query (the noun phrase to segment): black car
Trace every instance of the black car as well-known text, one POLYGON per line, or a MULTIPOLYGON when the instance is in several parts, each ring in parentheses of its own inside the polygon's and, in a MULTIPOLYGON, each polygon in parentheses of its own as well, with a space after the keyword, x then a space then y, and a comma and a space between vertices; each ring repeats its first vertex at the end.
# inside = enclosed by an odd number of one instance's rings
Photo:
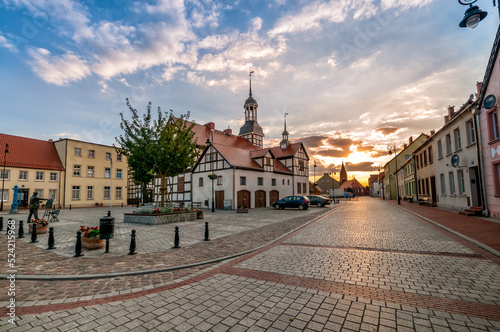
POLYGON ((306 197, 308 197, 310 202, 310 205, 315 205, 319 207, 323 207, 326 205, 331 204, 331 200, 328 198, 316 195, 310 195, 306 197))
POLYGON ((309 199, 305 196, 287 196, 275 202, 271 205, 276 209, 293 208, 297 208, 300 210, 306 210, 309 206, 309 199))

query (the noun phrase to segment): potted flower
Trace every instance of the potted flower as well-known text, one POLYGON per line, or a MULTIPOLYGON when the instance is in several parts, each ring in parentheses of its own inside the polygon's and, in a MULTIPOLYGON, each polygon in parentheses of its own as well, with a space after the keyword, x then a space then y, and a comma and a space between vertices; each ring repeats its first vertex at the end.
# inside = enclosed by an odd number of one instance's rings
POLYGON ((246 206, 240 206, 242 207, 238 207, 236 211, 238 213, 248 213, 249 211, 248 207, 246 206))
POLYGON ((197 219, 202 219, 204 218, 204 214, 203 210, 200 209, 196 209, 197 219))
POLYGON ((28 220, 29 230, 30 234, 32 231, 32 225, 35 224, 36 224, 37 235, 38 234, 43 234, 47 233, 48 223, 49 222, 44 219, 43 218, 41 219, 33 219, 29 221, 28 220))
POLYGON ((209 174, 208 177, 210 180, 213 180, 217 179, 217 175, 215 174, 209 174))
POLYGON ((92 250, 97 249, 102 249, 104 246, 104 241, 103 239, 99 239, 99 226, 91 227, 80 226, 79 230, 83 233, 81 238, 82 242, 82 247, 86 249, 92 250))

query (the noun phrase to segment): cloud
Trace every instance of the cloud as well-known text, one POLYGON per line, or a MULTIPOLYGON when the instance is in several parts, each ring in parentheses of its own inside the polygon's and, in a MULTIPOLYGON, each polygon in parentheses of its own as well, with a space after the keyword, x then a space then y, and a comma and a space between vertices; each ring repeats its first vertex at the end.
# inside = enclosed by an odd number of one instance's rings
POLYGON ((376 132, 378 132, 386 136, 396 132, 400 129, 396 127, 381 127, 376 129, 376 132))
POLYGON ((45 81, 58 85, 64 85, 74 81, 78 81, 87 76, 90 75, 90 70, 86 61, 71 53, 67 53, 59 56, 52 55, 48 50, 41 48, 36 49, 34 48, 27 51, 32 58, 29 62, 34 72, 45 81))
POLYGON ((346 158, 348 157, 350 153, 349 151, 341 150, 330 149, 328 150, 320 150, 315 152, 316 155, 319 155, 325 157, 342 158, 346 158))
POLYGON ((349 172, 373 172, 378 171, 379 167, 375 166, 373 162, 366 161, 368 162, 363 162, 355 164, 348 162, 345 163, 346 170, 349 172))
POLYGON ((19 51, 17 47, 13 44, 8 41, 0 32, 0 47, 2 47, 6 48, 10 51, 14 53, 18 53, 19 51))

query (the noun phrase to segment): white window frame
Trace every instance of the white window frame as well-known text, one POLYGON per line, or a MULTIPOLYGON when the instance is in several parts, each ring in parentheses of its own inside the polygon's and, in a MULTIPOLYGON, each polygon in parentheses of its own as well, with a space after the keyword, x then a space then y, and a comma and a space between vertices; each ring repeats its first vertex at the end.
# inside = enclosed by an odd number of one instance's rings
POLYGON ((438 159, 443 158, 443 154, 442 141, 440 140, 437 141, 438 155, 438 159))
POLYGON ((44 181, 44 172, 38 171, 36 171, 36 176, 35 180, 40 182, 43 181, 44 181))
POLYGON ((74 165, 73 170, 73 176, 75 176, 80 177, 81 175, 81 165, 74 165))
POLYGON ((108 160, 112 160, 112 153, 108 152, 106 152, 105 159, 108 160))
POLYGON ((53 199, 55 202, 57 199, 57 189, 49 189, 49 194, 48 198, 51 199, 53 199))
POLYGON ((22 181, 27 181, 28 179, 28 171, 20 171, 19 176, 19 180, 22 181), (23 177, 22 175, 24 174, 25 176, 23 177))
POLYGON ((51 172, 50 175, 50 181, 53 182, 57 182, 58 178, 58 173, 54 172, 51 172))
POLYGON ((80 186, 72 186, 72 200, 80 200, 80 186))
POLYGON ((74 151, 74 155, 76 156, 81 157, 81 148, 75 147, 74 151))
POLYGON ((109 200, 111 199, 111 187, 109 186, 105 186, 104 189, 104 198, 102 199, 109 200))
POLYGON ((116 187, 115 190, 115 197, 117 200, 121 200, 123 198, 122 193, 123 193, 122 188, 123 187, 116 187))
POLYGON ((464 193, 465 195, 465 186, 464 175, 463 170, 457 170, 458 189, 459 191, 458 193, 463 195, 464 193))
POLYGON ((445 137, 446 153, 446 155, 448 155, 452 153, 452 149, 451 136, 452 135, 448 134, 445 137))
POLYGON ((8 202, 9 200, 9 189, 3 189, 3 192, 2 189, 0 189, 0 199, 5 202, 8 202))
POLYGON ((454 179, 454 172, 449 172, 449 182, 450 194, 456 194, 456 191, 454 179))
POLYGON ((475 132, 474 125, 472 120, 470 120, 466 122, 467 138, 467 144, 470 145, 475 143, 475 132))
POLYGON ((6 180, 6 181, 10 180, 10 170, 5 169, 7 170, 3 171, 5 170, 0 170, 0 180, 6 180))
POLYGON ((441 190, 441 194, 445 195, 446 193, 446 189, 445 178, 444 174, 440 174, 441 190))
POLYGON ((106 167, 105 170, 105 178, 111 178, 111 168, 106 167))
POLYGON ((89 150, 88 157, 89 158, 93 158, 91 159, 95 158, 95 150, 89 150))
POLYGON ((458 128, 457 127, 454 131, 455 147, 455 151, 457 151, 461 149, 462 148, 461 144, 460 129, 458 128))
POLYGON ((491 120, 493 132, 493 140, 498 139, 500 136, 498 122, 498 113, 496 110, 491 113, 491 120))
POLYGON ((94 186, 87 186, 87 200, 93 200, 94 198, 94 186))
POLYGON ((93 166, 87 166, 87 177, 93 177, 91 178, 95 177, 95 167, 93 166))

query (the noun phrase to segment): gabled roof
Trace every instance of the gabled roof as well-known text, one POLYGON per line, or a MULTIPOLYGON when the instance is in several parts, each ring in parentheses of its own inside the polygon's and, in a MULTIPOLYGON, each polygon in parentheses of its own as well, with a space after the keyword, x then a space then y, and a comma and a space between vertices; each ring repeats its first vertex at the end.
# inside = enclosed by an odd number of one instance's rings
POLYGON ((353 180, 344 181, 340 187, 340 189, 355 188, 364 188, 364 186, 355 179, 351 179, 353 180))
POLYGON ((13 167, 36 169, 57 170, 65 170, 60 159, 54 144, 51 140, 47 141, 4 134, 0 134, 0 159, 2 162, 6 159, 6 166, 13 167), (5 144, 9 144, 9 152, 5 159, 5 144))
POLYGON ((250 151, 250 154, 251 158, 260 158, 265 157, 269 152, 273 158, 274 156, 270 150, 271 149, 267 148, 265 149, 250 151))
MULTIPOLYGON (((287 148, 283 149, 282 150, 279 146, 277 147, 271 147, 270 149, 274 156, 278 159, 293 157, 302 146, 304 145, 300 142, 296 143, 291 143, 287 148)), ((304 152, 307 154, 304 148, 304 152)))
POLYGON ((481 90, 477 99, 479 107, 482 107, 483 101, 490 80, 494 65, 495 65, 499 50, 500 46, 500 26, 499 26, 493 45, 488 63, 485 74, 482 84, 481 90))

